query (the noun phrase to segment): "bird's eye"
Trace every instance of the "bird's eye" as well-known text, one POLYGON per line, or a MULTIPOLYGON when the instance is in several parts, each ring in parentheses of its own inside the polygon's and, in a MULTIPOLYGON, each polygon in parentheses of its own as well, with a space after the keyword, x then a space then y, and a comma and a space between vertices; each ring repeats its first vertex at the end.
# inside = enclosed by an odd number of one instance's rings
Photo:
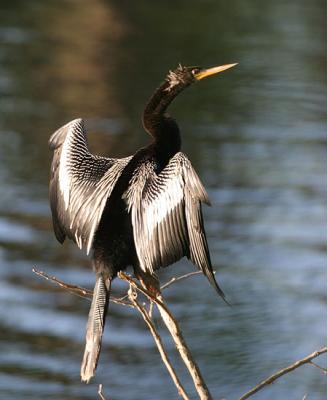
POLYGON ((200 68, 196 67, 197 68, 193 68, 191 72, 192 72, 193 75, 197 74, 200 70, 200 68))

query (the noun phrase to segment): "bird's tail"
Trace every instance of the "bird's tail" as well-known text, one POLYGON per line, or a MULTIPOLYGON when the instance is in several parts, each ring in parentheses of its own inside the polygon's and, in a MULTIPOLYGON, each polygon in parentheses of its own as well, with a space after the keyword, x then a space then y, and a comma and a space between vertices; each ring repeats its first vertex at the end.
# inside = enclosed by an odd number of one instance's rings
POLYGON ((88 383, 95 373, 101 348, 102 338, 109 301, 110 294, 111 280, 109 279, 105 279, 102 274, 97 274, 90 311, 89 313, 86 331, 86 342, 83 360, 81 366, 81 380, 88 383))

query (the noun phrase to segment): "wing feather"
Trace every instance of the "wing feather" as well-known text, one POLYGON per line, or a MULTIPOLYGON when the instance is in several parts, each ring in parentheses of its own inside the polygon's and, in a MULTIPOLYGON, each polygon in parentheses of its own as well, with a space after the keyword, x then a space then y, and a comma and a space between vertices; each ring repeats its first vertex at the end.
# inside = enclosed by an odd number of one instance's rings
POLYGON ((49 148, 54 151, 51 169, 50 188, 50 203, 52 212, 53 224, 56 237, 62 243, 67 235, 81 248, 85 248, 88 254, 92 245, 94 234, 100 221, 106 202, 123 170, 131 158, 116 159, 94 156, 89 152, 86 133, 82 119, 76 119, 63 126, 52 135, 49 141, 49 148))
POLYGON ((199 178, 185 154, 179 152, 172 157, 168 164, 158 175, 155 171, 155 163, 150 161, 141 163, 136 171, 125 196, 132 221, 135 245, 140 265, 143 271, 153 273, 156 269, 169 265, 186 255, 204 273, 220 295, 225 297, 214 277, 203 222, 201 203, 210 204, 208 196, 199 178))

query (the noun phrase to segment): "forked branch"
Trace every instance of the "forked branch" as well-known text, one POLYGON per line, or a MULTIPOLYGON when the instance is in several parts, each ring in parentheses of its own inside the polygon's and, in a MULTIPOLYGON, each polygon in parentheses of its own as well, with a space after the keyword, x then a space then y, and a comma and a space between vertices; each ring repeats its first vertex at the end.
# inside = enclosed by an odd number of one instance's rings
POLYGON ((128 296, 130 300, 137 310, 139 311, 148 327, 152 335, 157 346, 158 350, 165 365, 181 397, 185 400, 190 400, 178 377, 172 365, 164 348, 160 335, 156 329, 154 324, 147 311, 137 300, 137 295, 135 291, 131 286, 128 292, 128 296))
MULTIPOLYGON (((184 340, 180 329, 164 301, 161 295, 157 297, 143 287, 135 280, 127 274, 120 273, 120 278, 128 282, 130 286, 128 295, 121 298, 111 298, 112 302, 134 308, 140 312, 152 335, 165 365, 174 382, 179 394, 184 400, 188 400, 189 398, 178 378, 165 350, 160 336, 149 313, 137 300, 136 291, 140 292, 148 298, 150 302, 156 304, 163 320, 167 327, 184 362, 192 378, 197 391, 201 400, 207 400, 212 398, 208 389, 202 378, 199 370, 188 349, 184 340)), ((322 373, 327 374, 327 369, 321 367, 313 362, 312 360, 327 352, 327 346, 318 350, 280 370, 261 382, 239 398, 239 400, 245 400, 283 376, 295 370, 303 365, 308 364, 318 368, 322 373)), ((75 295, 88 299, 92 298, 93 292, 79 286, 68 284, 33 267, 33 272, 37 275, 57 285, 75 295)), ((172 279, 161 287, 161 290, 180 280, 189 277, 197 273, 190 273, 180 277, 172 279)), ((105 399, 103 392, 102 385, 100 385, 98 393, 101 399, 105 399)))
POLYGON ((156 297, 128 275, 122 272, 120 272, 118 276, 122 279, 128 282, 130 286, 144 294, 150 301, 155 303, 166 326, 170 333, 182 359, 190 374, 197 392, 201 400, 210 400, 212 397, 207 386, 202 377, 200 371, 187 346, 177 322, 172 315, 161 295, 156 297))
MULTIPOLYGON (((156 304, 164 321, 172 335, 174 342, 182 357, 193 379, 197 391, 201 400, 210 400, 211 396, 201 376, 198 368, 192 357, 190 352, 187 347, 177 324, 164 302, 161 296, 160 300, 155 297, 128 275, 121 273, 120 278, 128 282, 130 286, 127 297, 119 298, 111 297, 110 300, 118 304, 129 306, 138 310, 142 316, 152 335, 162 359, 177 389, 180 396, 185 400, 190 400, 178 377, 171 363, 165 350, 160 336, 148 311, 137 300, 136 289, 144 295, 150 300, 150 302, 156 304)), ((80 297, 91 299, 94 292, 79 286, 68 284, 33 267, 33 272, 37 275, 80 297)), ((194 275, 194 273, 190 273, 171 280, 162 286, 165 288, 176 282, 194 275)), ((101 399, 105 399, 100 385, 98 393, 101 399)))
POLYGON ((323 347, 307 356, 280 370, 275 373, 257 385, 249 391, 242 396, 241 396, 239 400, 243 400, 247 399, 253 395, 266 386, 272 383, 282 376, 296 369, 305 364, 310 364, 312 360, 322 354, 327 352, 327 347, 323 347))

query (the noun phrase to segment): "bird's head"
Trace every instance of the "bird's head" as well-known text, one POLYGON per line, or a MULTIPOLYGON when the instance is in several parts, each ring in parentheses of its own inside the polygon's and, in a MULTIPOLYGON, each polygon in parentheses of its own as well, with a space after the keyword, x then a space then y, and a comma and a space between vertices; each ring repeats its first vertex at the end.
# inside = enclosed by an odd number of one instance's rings
POLYGON ((236 63, 232 64, 227 64, 206 69, 199 67, 187 67, 180 65, 173 71, 170 70, 164 82, 159 86, 150 99, 145 108, 143 115, 143 125, 146 131, 155 137, 171 137, 166 132, 174 132, 176 138, 179 134, 178 127, 176 121, 169 117, 166 112, 168 107, 175 97, 187 87, 193 83, 212 75, 217 74, 230 68, 236 65, 236 63))
POLYGON ((165 91, 170 92, 180 91, 181 90, 193 83, 201 80, 207 77, 221 72, 237 65, 237 62, 232 64, 227 64, 206 69, 197 66, 187 67, 180 65, 173 71, 169 71, 165 81, 166 85, 165 91))

